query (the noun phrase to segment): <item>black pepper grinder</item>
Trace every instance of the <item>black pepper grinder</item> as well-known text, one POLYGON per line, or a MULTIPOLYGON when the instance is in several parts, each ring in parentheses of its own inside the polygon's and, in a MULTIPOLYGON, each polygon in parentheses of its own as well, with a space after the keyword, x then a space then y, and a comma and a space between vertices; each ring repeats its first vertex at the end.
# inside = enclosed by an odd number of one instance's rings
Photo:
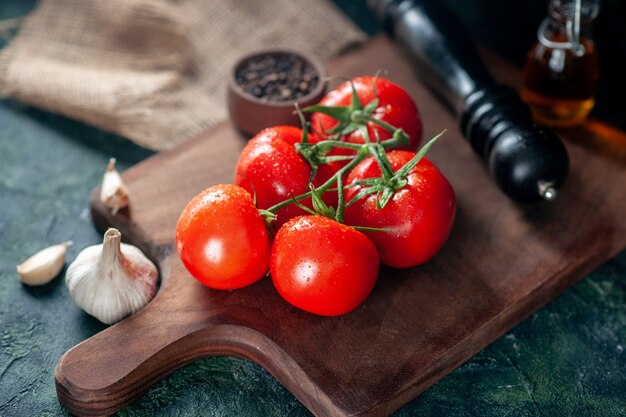
POLYGON ((529 108, 522 103, 514 90, 497 84, 488 73, 471 40, 469 33, 458 18, 441 4, 441 0, 368 0, 369 5, 383 24, 385 29, 407 52, 422 79, 452 110, 460 119, 461 130, 479 156, 486 161, 490 173, 502 191, 515 200, 528 203, 544 200, 554 200, 566 176, 569 164, 567 152, 561 140, 552 132, 533 123, 529 108))

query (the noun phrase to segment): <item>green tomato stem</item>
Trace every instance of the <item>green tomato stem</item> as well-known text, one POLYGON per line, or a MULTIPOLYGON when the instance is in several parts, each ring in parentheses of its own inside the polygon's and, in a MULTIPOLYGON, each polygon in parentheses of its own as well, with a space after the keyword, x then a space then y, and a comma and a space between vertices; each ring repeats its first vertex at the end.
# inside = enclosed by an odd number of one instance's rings
POLYGON ((321 148, 326 146, 333 147, 337 147, 358 150, 363 146, 357 143, 352 143, 334 140, 325 140, 316 143, 316 144, 312 145, 321 148))
POLYGON ((364 115, 364 117, 367 121, 371 122, 380 126, 390 133, 392 133, 392 134, 401 129, 397 128, 382 120, 376 118, 376 117, 369 115, 364 115))
MULTIPOLYGON (((350 170, 369 155, 369 144, 363 144, 357 153, 351 161, 339 170, 323 184, 315 190, 317 192, 324 193, 336 182, 338 178, 350 170)), ((310 191, 294 197, 293 197, 268 208, 267 211, 274 213, 292 203, 293 203, 293 200, 299 201, 306 198, 311 197, 312 192, 310 191)))
MULTIPOLYGON (((309 148, 315 147, 319 149, 337 147, 350 149, 356 151, 355 156, 349 156, 350 162, 344 166, 339 170, 323 184, 314 191, 310 191, 283 201, 264 210, 269 213, 274 213, 290 204, 293 204, 303 199, 311 197, 313 192, 321 194, 325 193, 333 184, 338 183, 339 189, 341 206, 338 211, 337 218, 342 220, 345 203, 343 199, 343 185, 340 180, 347 172, 353 168, 370 154, 372 147, 380 146, 383 151, 392 148, 407 146, 410 141, 405 132, 401 129, 397 129, 391 125, 368 114, 359 114, 366 121, 371 122, 380 126, 392 134, 392 138, 375 144, 371 143, 357 144, 345 142, 337 140, 329 140, 321 141, 313 145, 307 144, 307 127, 305 121, 303 144, 309 148)), ((343 156, 322 156, 317 158, 323 163, 328 163, 337 160, 344 160, 343 156)), ((299 151, 310 162, 309 157, 304 151, 299 151)), ((361 111, 362 107, 357 106, 356 111, 361 111)), ((375 153, 382 150, 376 149, 375 153)), ((315 167, 318 165, 311 165, 315 167)))

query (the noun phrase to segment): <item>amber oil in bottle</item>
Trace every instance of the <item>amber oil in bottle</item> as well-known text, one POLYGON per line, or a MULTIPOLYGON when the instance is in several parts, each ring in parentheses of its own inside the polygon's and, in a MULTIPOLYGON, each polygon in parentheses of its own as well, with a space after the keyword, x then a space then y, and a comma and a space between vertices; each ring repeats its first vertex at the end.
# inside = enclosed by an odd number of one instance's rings
POLYGON ((597 15, 599 8, 599 1, 563 0, 552 0, 549 9, 549 15, 539 28, 537 41, 528 54, 524 69, 522 86, 520 92, 522 98, 530 107, 534 118, 538 123, 555 127, 570 127, 582 123, 594 106, 595 86, 598 75, 598 62, 596 49, 590 32, 592 21, 597 15))

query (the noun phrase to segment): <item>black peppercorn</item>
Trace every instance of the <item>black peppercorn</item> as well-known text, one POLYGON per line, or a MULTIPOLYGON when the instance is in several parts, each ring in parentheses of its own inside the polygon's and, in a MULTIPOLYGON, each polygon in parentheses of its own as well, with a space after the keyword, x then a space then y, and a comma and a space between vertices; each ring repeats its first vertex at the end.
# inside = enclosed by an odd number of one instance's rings
POLYGON ((239 86, 247 93, 261 100, 278 102, 295 100, 308 94, 314 90, 320 81, 319 76, 314 68, 307 62, 295 54, 272 54, 255 56, 244 62, 236 69, 235 78, 239 86))

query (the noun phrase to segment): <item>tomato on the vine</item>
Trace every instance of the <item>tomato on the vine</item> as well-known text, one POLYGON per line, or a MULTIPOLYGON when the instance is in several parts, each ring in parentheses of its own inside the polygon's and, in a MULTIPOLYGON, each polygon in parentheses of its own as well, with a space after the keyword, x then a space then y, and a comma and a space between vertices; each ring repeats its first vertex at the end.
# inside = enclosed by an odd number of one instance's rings
MULTIPOLYGON (((320 103, 321 106, 352 106, 353 86, 363 107, 370 103, 376 98, 380 101, 370 116, 401 129, 408 135, 411 143, 403 149, 416 150, 421 140, 422 134, 422 123, 419 111, 414 101, 402 87, 386 79, 379 77, 366 76, 355 78, 342 84, 327 94, 320 103)), ((321 135, 332 130, 338 124, 338 120, 326 114, 318 112, 312 114, 311 124, 314 131, 321 135)), ((383 140, 391 138, 392 134, 380 126, 370 121, 366 124, 370 141, 375 142, 377 137, 383 140)), ((365 142, 361 128, 341 137, 343 141, 360 144, 365 142)), ((336 149, 332 154, 339 153, 346 154, 345 149, 338 153, 336 149)))
MULTIPOLYGON (((407 184, 395 192, 384 208, 377 208, 377 194, 371 194, 357 201, 345 209, 345 224, 375 228, 387 229, 387 231, 366 231, 365 233, 374 243, 378 249, 382 263, 391 267, 404 268, 419 265, 433 257, 441 248, 447 240, 453 224, 456 208, 455 194, 450 184, 437 167, 424 157, 406 176, 407 184)), ((373 157, 369 157, 354 168, 347 177, 346 185, 357 181, 381 176, 381 170, 377 162, 373 157)), ((415 156, 413 152, 397 150, 386 153, 394 173, 415 156)), ((362 189, 362 185, 345 189, 346 202, 350 200, 362 189)))
POLYGON ((177 250, 187 270, 199 281, 208 287, 218 289, 231 289, 244 287, 257 281, 267 274, 271 247, 270 239, 264 220, 255 206, 250 194, 242 188, 232 184, 209 187, 191 200, 182 212, 176 227, 176 244, 177 250))
MULTIPOLYGON (((265 129, 252 138, 246 145, 240 155, 235 171, 235 183, 246 190, 252 195, 256 195, 257 206, 263 210, 281 202, 309 191, 308 185, 312 173, 311 166, 297 151, 294 145, 301 142, 303 131, 299 128, 288 126, 279 126, 265 129)), ((276 225, 280 226, 288 220, 296 216, 305 214, 304 210, 292 204, 277 211, 276 225)), ((322 185, 337 169, 331 164, 325 164, 320 166, 313 181, 314 186, 322 185)), ((316 143, 321 139, 309 134, 309 143, 316 143)), ((336 197, 328 193, 329 203, 336 201, 336 197)), ((310 199, 301 201, 305 205, 310 207, 310 199)))
POLYGON ((278 231, 272 247, 270 269, 273 282, 280 295, 291 304, 301 309, 318 315, 333 316, 344 314, 358 307, 368 296, 376 283, 379 267, 379 258, 375 246, 364 234, 350 227, 325 217, 317 216, 302 216, 290 220, 278 231))

